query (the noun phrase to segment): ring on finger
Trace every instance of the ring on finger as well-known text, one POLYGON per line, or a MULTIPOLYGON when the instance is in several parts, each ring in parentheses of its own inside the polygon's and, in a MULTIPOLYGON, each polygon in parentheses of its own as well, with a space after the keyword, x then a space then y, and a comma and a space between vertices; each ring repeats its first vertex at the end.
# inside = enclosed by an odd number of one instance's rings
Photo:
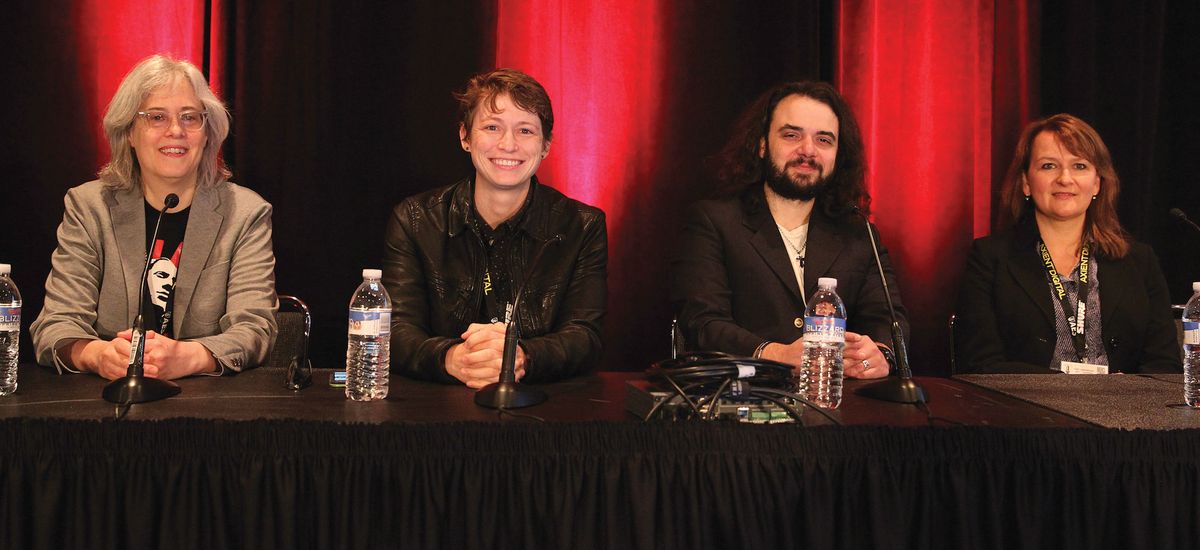
POLYGON ((864 360, 860 363, 862 364, 862 368, 863 370, 867 370, 871 369, 869 360, 864 360))

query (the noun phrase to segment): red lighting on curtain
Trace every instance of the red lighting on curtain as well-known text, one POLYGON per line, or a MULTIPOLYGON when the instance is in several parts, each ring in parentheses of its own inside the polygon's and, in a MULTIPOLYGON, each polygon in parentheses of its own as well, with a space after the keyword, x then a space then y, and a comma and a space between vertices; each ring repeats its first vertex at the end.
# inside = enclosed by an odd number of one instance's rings
MULTIPOLYGON (((83 77, 91 95, 91 105, 94 110, 92 120, 99 121, 106 109, 121 80, 138 61, 156 53, 167 53, 190 61, 203 68, 205 29, 205 0, 189 0, 166 2, 159 0, 86 0, 80 11, 82 24, 79 31, 82 35, 79 65, 92 72, 83 77)), ((101 125, 96 122, 96 135, 100 162, 106 162, 108 148, 101 125)))
POLYGON ((913 320, 914 352, 931 359, 945 357, 946 321, 953 309, 955 284, 971 239, 989 229, 992 181, 992 106, 994 35, 993 1, 944 2, 937 0, 888 1, 884 0, 844 0, 839 4, 837 81, 855 110, 865 135, 869 166, 868 186, 872 196, 874 216, 900 275, 905 300, 913 320))
POLYGON ((655 163, 655 141, 662 135, 657 123, 660 110, 662 65, 661 8, 657 1, 600 2, 572 2, 561 0, 500 0, 497 7, 496 66, 520 69, 539 80, 551 96, 556 117, 552 150, 539 172, 539 178, 577 200, 602 208, 608 216, 611 246, 620 247, 620 241, 613 236, 620 233, 625 204, 634 198, 636 184, 645 182, 655 163))

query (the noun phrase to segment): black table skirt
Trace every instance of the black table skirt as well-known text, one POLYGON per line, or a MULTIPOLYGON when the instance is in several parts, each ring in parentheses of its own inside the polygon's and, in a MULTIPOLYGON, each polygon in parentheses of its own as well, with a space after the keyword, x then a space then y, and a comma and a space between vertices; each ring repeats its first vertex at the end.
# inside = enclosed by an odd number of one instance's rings
POLYGON ((566 423, 557 424, 483 423, 355 425, 298 421, 233 422, 189 419, 137 422, 13 419, 0 421, 0 538, 8 548, 1007 548, 1195 547, 1200 537, 1200 431, 1151 432, 1080 429, 900 428, 870 427, 811 428, 708 424, 566 423))

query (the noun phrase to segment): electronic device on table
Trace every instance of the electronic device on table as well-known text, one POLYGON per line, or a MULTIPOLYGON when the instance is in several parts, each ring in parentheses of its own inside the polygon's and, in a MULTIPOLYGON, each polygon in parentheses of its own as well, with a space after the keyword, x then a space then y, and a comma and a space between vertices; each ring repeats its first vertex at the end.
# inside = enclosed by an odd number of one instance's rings
POLYGON ((837 424, 836 419, 795 393, 797 383, 790 365, 766 359, 734 356, 716 352, 687 352, 678 357, 658 362, 646 371, 646 380, 629 381, 626 386, 626 410, 645 420, 729 420, 752 423, 802 422, 801 408, 810 407, 837 424))

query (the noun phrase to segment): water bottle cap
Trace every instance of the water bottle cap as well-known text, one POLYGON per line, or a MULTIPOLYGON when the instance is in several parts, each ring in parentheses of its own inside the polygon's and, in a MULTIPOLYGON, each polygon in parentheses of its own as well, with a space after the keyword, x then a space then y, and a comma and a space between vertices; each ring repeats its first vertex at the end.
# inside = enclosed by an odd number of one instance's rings
POLYGON ((829 277, 822 277, 818 279, 818 288, 825 289, 836 289, 837 285, 837 279, 829 277))
POLYGON ((380 279, 382 275, 382 271, 379 269, 362 269, 362 275, 364 279, 380 279))
POLYGON ((0 275, 7 275, 11 273, 11 265, 9 264, 0 264, 0 275))

